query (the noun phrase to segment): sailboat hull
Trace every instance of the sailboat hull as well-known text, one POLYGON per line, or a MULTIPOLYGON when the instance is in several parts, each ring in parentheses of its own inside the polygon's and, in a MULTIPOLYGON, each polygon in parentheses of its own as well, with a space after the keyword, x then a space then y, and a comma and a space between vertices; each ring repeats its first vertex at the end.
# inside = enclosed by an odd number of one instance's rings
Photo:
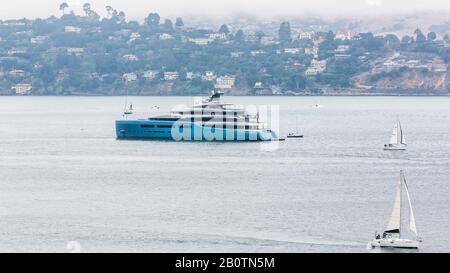
POLYGON ((385 145, 384 150, 405 150, 408 148, 405 146, 386 146, 385 145))
POLYGON ((418 248, 419 246, 419 241, 404 239, 392 238, 394 239, 373 239, 371 243, 372 247, 378 247, 403 248, 418 248))

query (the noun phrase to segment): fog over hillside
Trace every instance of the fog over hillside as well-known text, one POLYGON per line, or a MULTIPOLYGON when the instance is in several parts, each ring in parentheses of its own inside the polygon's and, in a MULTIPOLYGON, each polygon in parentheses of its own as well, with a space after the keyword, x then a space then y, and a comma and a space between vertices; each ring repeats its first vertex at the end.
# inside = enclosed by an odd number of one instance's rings
MULTIPOLYGON (((127 13, 128 18, 141 20, 151 11, 157 11, 163 16, 169 17, 174 16, 200 16, 221 19, 238 14, 245 14, 263 18, 286 17, 295 17, 313 14, 320 17, 333 18, 364 18, 371 16, 387 15, 434 11, 450 11, 450 2, 443 0, 430 0, 426 1, 412 0, 398 0, 394 1, 380 0, 343 0, 339 1, 331 0, 252 0, 192 0, 188 1, 180 0, 130 0, 126 1, 120 0, 66 0, 71 9, 80 12, 84 3, 89 2, 94 9, 106 13, 104 7, 110 5, 127 13)), ((63 0, 38 0, 39 4, 31 0, 2 0, 2 8, 0 12, 1 19, 46 17, 59 14, 58 6, 63 0)))

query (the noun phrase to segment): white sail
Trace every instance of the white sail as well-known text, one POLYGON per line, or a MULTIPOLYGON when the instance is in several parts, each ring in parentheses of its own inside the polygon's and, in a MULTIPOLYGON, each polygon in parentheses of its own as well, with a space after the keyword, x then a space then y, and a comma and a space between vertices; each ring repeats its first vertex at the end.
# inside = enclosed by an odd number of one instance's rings
POLYGON ((406 144, 405 136, 404 135, 400 122, 398 122, 399 134, 399 138, 400 142, 398 143, 402 144, 406 144))
POLYGON ((396 124, 393 129, 389 144, 396 144, 400 143, 398 141, 398 124, 396 124))
POLYGON ((409 218, 410 216, 409 223, 409 227, 410 231, 414 233, 417 237, 417 230, 414 216, 412 206, 410 197, 406 180, 402 173, 403 178, 404 186, 405 184, 406 195, 408 200, 409 206, 409 218))
POLYGON ((402 181, 402 177, 400 177, 397 187, 397 189, 394 204, 391 215, 390 219, 386 228, 386 231, 391 231, 398 232, 400 231, 401 223, 401 201, 402 181))

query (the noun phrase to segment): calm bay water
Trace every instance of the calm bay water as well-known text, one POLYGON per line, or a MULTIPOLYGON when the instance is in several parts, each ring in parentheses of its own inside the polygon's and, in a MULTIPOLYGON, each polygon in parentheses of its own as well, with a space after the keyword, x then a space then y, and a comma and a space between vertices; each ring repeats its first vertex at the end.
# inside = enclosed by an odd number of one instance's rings
MULTIPOLYGON (((187 143, 156 141, 116 141, 113 122, 119 117, 126 99, 119 97, 0 97, 0 252, 66 252, 68 242, 77 241, 83 252, 301 252, 369 252, 366 246, 375 231, 383 228, 389 217, 399 170, 404 168, 409 183, 419 234, 424 240, 420 252, 450 252, 450 97, 224 97, 224 100, 245 105, 280 105, 280 133, 285 135, 298 125, 306 138, 281 142, 277 150, 267 151, 258 143, 187 143), (388 140, 397 115, 401 118, 409 148, 407 152, 386 152, 381 148, 388 140), (317 103, 323 107, 313 107, 317 103)), ((190 97, 129 97, 138 112, 136 117, 144 117, 156 112, 150 107, 160 105, 159 113, 168 112, 175 105, 193 103, 190 97)))

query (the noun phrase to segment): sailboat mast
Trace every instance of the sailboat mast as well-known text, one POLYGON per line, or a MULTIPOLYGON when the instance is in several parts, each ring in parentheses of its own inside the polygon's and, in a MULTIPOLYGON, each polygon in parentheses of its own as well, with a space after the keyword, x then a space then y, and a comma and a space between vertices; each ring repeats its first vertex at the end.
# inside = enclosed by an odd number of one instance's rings
POLYGON ((126 95, 125 102, 124 111, 125 113, 127 109, 127 105, 128 93, 128 88, 126 85, 125 89, 126 87, 126 95))
POLYGON ((402 190, 404 179, 403 170, 401 170, 400 173, 400 183, 399 187, 400 195, 400 208, 399 215, 400 213, 399 230, 399 238, 401 238, 402 224, 402 190))

